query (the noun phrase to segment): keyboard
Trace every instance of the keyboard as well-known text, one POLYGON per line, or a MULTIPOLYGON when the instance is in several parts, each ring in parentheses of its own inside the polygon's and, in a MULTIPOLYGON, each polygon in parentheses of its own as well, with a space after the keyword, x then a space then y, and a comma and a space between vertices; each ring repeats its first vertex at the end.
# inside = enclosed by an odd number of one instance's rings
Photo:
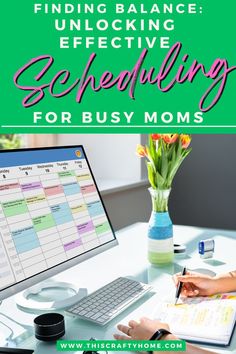
POLYGON ((87 296, 83 298, 75 305, 67 310, 68 313, 77 317, 94 322, 100 325, 105 325, 110 321, 152 289, 152 286, 140 282, 123 277, 120 277, 115 280, 102 287, 96 291, 87 296))

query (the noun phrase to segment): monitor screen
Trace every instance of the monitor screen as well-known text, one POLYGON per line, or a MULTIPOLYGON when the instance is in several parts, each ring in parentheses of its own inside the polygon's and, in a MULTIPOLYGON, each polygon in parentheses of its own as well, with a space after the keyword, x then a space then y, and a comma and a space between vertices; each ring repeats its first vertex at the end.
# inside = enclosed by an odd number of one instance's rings
POLYGON ((107 215, 86 156, 82 146, 15 150, 11 151, 1 151, 0 156, 0 299, 10 294, 20 290, 61 271, 99 252, 108 245, 115 241, 115 236, 107 215), (5 290, 21 284, 9 293, 5 290))

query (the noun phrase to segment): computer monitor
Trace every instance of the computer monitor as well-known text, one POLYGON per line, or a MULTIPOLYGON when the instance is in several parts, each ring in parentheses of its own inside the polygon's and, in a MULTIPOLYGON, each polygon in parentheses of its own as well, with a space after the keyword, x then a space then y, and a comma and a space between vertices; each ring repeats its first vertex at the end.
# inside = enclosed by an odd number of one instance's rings
POLYGON ((0 152, 0 300, 17 293, 81 262, 117 244, 117 241, 100 195, 83 147, 79 146, 72 146, 34 149, 4 150, 0 152))

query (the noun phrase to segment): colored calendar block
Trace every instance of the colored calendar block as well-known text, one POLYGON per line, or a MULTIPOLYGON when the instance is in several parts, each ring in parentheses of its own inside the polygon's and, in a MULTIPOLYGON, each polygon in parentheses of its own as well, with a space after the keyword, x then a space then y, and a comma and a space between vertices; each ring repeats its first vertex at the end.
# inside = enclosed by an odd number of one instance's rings
POLYGON ((102 205, 100 201, 96 201, 91 203, 90 203, 87 205, 89 214, 92 218, 93 217, 100 215, 104 213, 104 210, 102 205))
POLYGON ((95 185, 91 184, 86 186, 81 186, 81 190, 83 194, 87 194, 92 193, 96 191, 96 189, 95 185))
POLYGON ((58 186, 54 186, 44 187, 44 191, 47 197, 48 196, 54 196, 58 194, 62 194, 64 193, 62 185, 56 185, 58 186))
POLYGON ((97 235, 99 235, 106 232, 111 231, 110 227, 108 222, 104 222, 104 223, 98 225, 97 224, 95 228, 97 235))
POLYGON ((18 199, 20 200, 16 200, 2 203, 2 207, 5 215, 7 217, 9 217, 26 213, 28 210, 26 202, 24 199, 18 199))
POLYGON ((87 208, 86 204, 82 204, 71 208, 72 214, 73 214, 85 211, 87 210, 87 208))
POLYGON ((66 196, 72 195, 75 194, 80 193, 80 186, 75 182, 71 182, 73 183, 63 184, 63 186, 64 192, 66 196))
POLYGON ((28 191, 34 190, 39 188, 43 188, 41 182, 33 182, 35 183, 31 183, 23 184, 22 183, 21 188, 23 192, 28 191))
POLYGON ((68 177, 75 176, 75 175, 74 171, 62 171, 64 172, 59 172, 58 175, 60 178, 68 177))
POLYGON ((87 222, 77 226, 77 231, 78 229, 79 234, 83 234, 94 230, 94 226, 92 221, 88 221, 90 222, 87 222))
POLYGON ((65 251, 69 251, 69 250, 73 249, 82 245, 82 241, 79 239, 74 241, 73 241, 64 245, 64 249, 65 251))
POLYGON ((59 204, 52 206, 51 207, 52 215, 55 221, 56 225, 60 225, 71 221, 73 220, 71 210, 68 204, 69 203, 61 203, 63 204, 59 204))
POLYGON ((83 174, 78 176, 77 175, 77 180, 78 182, 91 179, 91 175, 89 174, 83 174))
POLYGON ((9 190, 13 189, 20 188, 20 184, 18 183, 10 183, 8 184, 0 185, 0 192, 2 191, 9 190))
POLYGON ((39 195, 27 198, 26 199, 27 204, 30 204, 28 205, 38 203, 45 201, 46 201, 46 197, 42 194, 39 195))
POLYGON ((29 251, 36 248, 40 247, 40 243, 35 231, 33 227, 28 227, 26 228, 17 230, 12 232, 12 237, 17 253, 21 254, 22 253, 29 251))
POLYGON ((51 214, 46 214, 48 215, 44 215, 34 218, 33 219, 33 224, 36 231, 41 231, 52 227, 55 226, 55 222, 51 214))

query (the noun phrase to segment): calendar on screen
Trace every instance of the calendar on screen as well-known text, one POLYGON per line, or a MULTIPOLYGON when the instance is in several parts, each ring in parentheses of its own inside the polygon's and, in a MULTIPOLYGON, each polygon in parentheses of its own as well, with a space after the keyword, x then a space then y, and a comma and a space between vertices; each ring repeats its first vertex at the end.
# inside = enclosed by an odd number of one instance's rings
POLYGON ((101 200, 93 177, 82 147, 66 148, 46 149, 29 151, 25 150, 0 154, 0 262, 1 274, 0 289, 21 281, 52 267, 100 246, 114 239, 114 235, 101 200))

